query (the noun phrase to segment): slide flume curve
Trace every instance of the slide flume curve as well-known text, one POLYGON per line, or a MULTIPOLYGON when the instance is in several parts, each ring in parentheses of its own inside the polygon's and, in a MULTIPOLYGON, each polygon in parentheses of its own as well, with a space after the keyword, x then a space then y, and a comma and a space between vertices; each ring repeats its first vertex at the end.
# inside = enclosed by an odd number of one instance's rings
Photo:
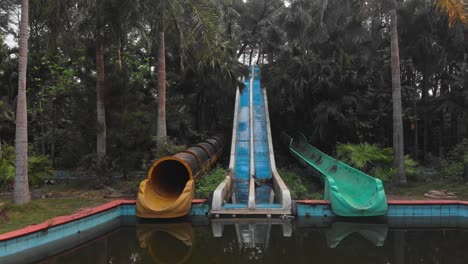
POLYGON ((324 185, 324 198, 331 202, 332 210, 336 215, 350 217, 377 216, 384 215, 388 208, 387 200, 383 186, 382 181, 371 176, 331 157, 309 144, 304 136, 300 134, 291 136, 283 132, 281 136, 283 142, 288 145, 291 154, 303 165, 312 169, 315 175, 321 178, 324 185))

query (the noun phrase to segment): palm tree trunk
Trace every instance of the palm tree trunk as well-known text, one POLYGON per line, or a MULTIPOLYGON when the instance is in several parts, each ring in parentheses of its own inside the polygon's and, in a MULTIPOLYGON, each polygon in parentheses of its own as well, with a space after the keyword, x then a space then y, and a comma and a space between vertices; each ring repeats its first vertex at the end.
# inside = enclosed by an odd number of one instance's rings
POLYGON ((122 53, 123 46, 122 44, 122 40, 121 37, 118 44, 117 53, 117 69, 119 74, 122 74, 123 70, 122 53))
MULTIPOLYGON (((464 147, 464 178, 468 183, 468 125, 467 123, 466 132, 466 137, 464 147)), ((468 52, 465 52, 464 56, 463 71, 465 75, 465 79, 466 81, 467 80, 468 76, 467 70, 468 64, 468 52)), ((468 30, 466 30, 464 35, 465 43, 468 41, 467 37, 468 35, 468 30)), ((465 82, 466 84, 467 82, 465 81, 465 82)))
POLYGON ((416 160, 418 160, 419 152, 419 142, 418 123, 417 104, 415 100, 414 105, 414 113, 415 117, 414 124, 414 151, 413 155, 416 160))
POLYGON ((429 78, 429 74, 427 70, 427 66, 424 66, 423 73, 423 83, 422 92, 423 114, 423 160, 425 160, 428 153, 429 147, 429 118, 430 118, 427 110, 428 104, 428 100, 429 78))
MULTIPOLYGON (((468 136, 466 140, 465 138, 464 147, 464 171, 463 175, 466 182, 467 181, 468 183, 468 136)), ((468 132, 468 125, 467 127, 467 134, 468 132)))
POLYGON ((404 167, 404 148, 403 127, 402 114, 401 91, 400 68, 398 38, 396 6, 396 0, 394 0, 395 9, 390 11, 391 17, 391 51, 392 91, 393 113, 393 138, 394 166, 396 173, 395 181, 402 185, 407 183, 404 167))
POLYGON ((53 167, 55 164, 55 148, 56 144, 55 133, 56 123, 57 125, 56 118, 56 110, 54 105, 54 101, 52 101, 52 112, 51 137, 50 142, 51 140, 51 151, 50 156, 52 164, 53 167))
POLYGON ((20 30, 19 53, 19 68, 17 105, 16 120, 16 136, 15 140, 16 168, 13 199, 14 204, 24 204, 29 202, 31 198, 29 189, 28 172, 28 142, 27 119, 26 79, 28 56, 28 41, 29 33, 28 29, 29 25, 29 0, 21 0, 21 21, 20 30))
POLYGON ((158 63, 158 121, 157 134, 157 138, 159 142, 163 142, 167 139, 166 116, 166 75, 165 52, 165 35, 162 30, 159 34, 159 40, 158 63))
POLYGON ((99 170, 103 168, 103 162, 106 155, 106 128, 105 105, 105 76, 104 53, 104 49, 102 43, 99 41, 97 46, 96 53, 97 80, 97 166, 99 170))

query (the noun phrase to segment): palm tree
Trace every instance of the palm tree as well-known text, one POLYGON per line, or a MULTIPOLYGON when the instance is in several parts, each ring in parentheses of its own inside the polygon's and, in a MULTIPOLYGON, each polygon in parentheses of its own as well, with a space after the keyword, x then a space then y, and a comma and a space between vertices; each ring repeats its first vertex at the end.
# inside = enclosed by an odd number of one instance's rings
MULTIPOLYGON (((468 3, 463 0, 438 0, 436 6, 438 12, 446 14, 448 18, 448 22, 450 27, 454 27, 456 23, 461 23, 464 25, 468 25, 468 3)), ((464 142, 464 153, 463 157, 464 169, 463 175, 465 180, 468 181, 468 138, 464 142)), ((463 65, 463 69, 462 72, 466 74, 466 67, 468 56, 465 50, 463 65)), ((466 38, 467 34, 466 29, 464 34, 465 38, 465 43, 467 42, 466 38)))
POLYGON ((97 1, 96 4, 96 59, 97 81, 97 151, 97 167, 100 172, 104 167, 104 160, 106 156, 106 143, 107 139, 106 126, 105 101, 105 70, 104 53, 103 38, 104 24, 102 12, 103 5, 103 1, 97 1))
MULTIPOLYGON (((404 166, 404 150, 403 127, 402 117, 401 94, 400 66, 398 40, 397 17, 396 11, 397 9, 397 0, 392 0, 393 4, 393 8, 390 12, 391 18, 391 59, 392 81, 392 92, 393 114, 393 137, 394 159, 394 167, 396 170, 395 180, 402 185, 407 183, 404 166)), ((466 11, 466 4, 464 4, 462 0, 438 0, 436 3, 438 11, 441 13, 445 13, 448 17, 449 25, 453 27, 457 22, 468 23, 468 17, 466 11)))
MULTIPOLYGON (((202 47, 202 51, 206 54, 205 59, 212 59, 217 60, 216 56, 221 54, 217 37, 219 30, 217 22, 219 21, 219 15, 213 2, 209 1, 199 1, 191 0, 187 1, 179 0, 164 0, 154 1, 142 0, 140 6, 144 9, 141 13, 146 14, 147 20, 153 29, 156 28, 158 32, 158 61, 157 65, 158 79, 158 108, 157 137, 158 141, 165 142, 167 137, 166 114, 166 45, 165 32, 171 27, 174 29, 179 48, 182 68, 183 68, 183 63, 187 62, 189 56, 195 52, 200 54, 200 50, 186 50, 193 43, 200 43, 199 47, 202 47)), ((143 25, 144 29, 148 25, 143 25)))
POLYGON ((468 3, 464 0, 437 0, 436 4, 437 10, 440 13, 446 14, 448 18, 449 26, 452 27, 456 25, 454 24, 461 23, 465 25, 468 25, 468 3))
POLYGON ((29 189, 28 172, 28 142, 27 119, 26 79, 28 55, 29 21, 29 0, 21 0, 21 18, 20 29, 19 52, 19 65, 18 90, 16 120, 16 137, 15 142, 16 164, 16 173, 14 187, 13 203, 17 204, 24 204, 29 202, 31 198, 29 189))
POLYGON ((406 184, 407 182, 404 165, 404 148, 403 127, 402 114, 401 91, 400 66, 397 21, 397 13, 396 15, 397 5, 396 0, 392 0, 395 8, 390 11, 391 19, 391 60, 392 82, 392 92, 393 114, 393 142, 394 168, 396 169, 396 173, 394 181, 400 184, 406 184))
MULTIPOLYGON (((468 26, 468 2, 461 0, 438 0, 437 5, 438 12, 445 13, 448 17, 449 26, 452 27, 457 23, 461 23, 468 26)), ((468 181, 468 138, 464 144, 464 171, 463 175, 465 180, 468 181)), ((465 59, 464 64, 466 65, 468 57, 466 51, 464 55, 465 59)), ((466 75, 466 68, 464 70, 464 71, 466 75)), ((465 36, 468 34, 466 33, 463 35, 465 36)))
POLYGON ((158 62, 157 66, 158 76, 158 113, 157 132, 157 136, 158 142, 163 142, 167 139, 166 106, 166 73, 165 50, 165 35, 164 29, 159 32, 158 39, 159 44, 158 53, 158 62))

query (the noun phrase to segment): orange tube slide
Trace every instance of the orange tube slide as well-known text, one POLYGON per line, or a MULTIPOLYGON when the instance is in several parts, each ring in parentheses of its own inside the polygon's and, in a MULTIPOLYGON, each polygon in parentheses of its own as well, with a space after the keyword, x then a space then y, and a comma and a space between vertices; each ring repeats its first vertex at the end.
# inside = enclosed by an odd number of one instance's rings
POLYGON ((165 157, 160 159, 153 164, 148 173, 147 179, 143 180, 140 184, 136 207, 137 211, 137 216, 141 218, 172 218, 184 216, 190 211, 192 199, 194 198, 194 193, 195 181, 199 179, 216 163, 222 152, 223 146, 223 141, 221 137, 213 137, 191 147, 172 156, 165 157))

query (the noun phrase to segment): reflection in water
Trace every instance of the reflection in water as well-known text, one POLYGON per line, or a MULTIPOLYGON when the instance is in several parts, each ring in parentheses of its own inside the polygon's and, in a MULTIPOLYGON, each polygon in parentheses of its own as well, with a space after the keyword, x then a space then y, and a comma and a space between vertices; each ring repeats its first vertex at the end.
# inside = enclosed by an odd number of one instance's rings
POLYGON ((448 264, 468 263, 468 252, 466 248, 468 241, 468 231, 461 229, 449 229, 419 228, 394 226, 388 220, 386 224, 347 223, 339 222, 318 222, 312 219, 302 221, 288 222, 272 219, 260 219, 248 220, 239 218, 226 220, 216 219, 211 222, 211 226, 193 226, 189 223, 153 224, 140 224, 135 227, 120 229, 92 242, 45 261, 44 263, 123 263, 201 263, 205 264, 214 263, 306 263, 387 264, 413 263, 430 264, 435 263, 448 264))
POLYGON ((325 234, 326 234, 327 243, 330 248, 335 248, 340 242, 353 233, 357 233, 370 242, 375 246, 382 246, 387 236, 388 228, 387 224, 372 224, 360 223, 340 222, 336 222, 332 224, 330 229, 326 230, 325 234))
POLYGON ((212 229, 214 237, 222 237, 225 226, 234 225, 235 227, 239 248, 268 248, 270 238, 270 234, 272 225, 279 225, 282 229, 282 233, 284 237, 290 237, 292 233, 292 222, 287 220, 271 219, 263 219, 216 219, 212 220, 212 229))
POLYGON ((141 248, 147 248, 154 261, 158 263, 179 264, 186 263, 191 256, 194 236, 191 223, 174 223, 170 224, 137 224, 137 235, 139 242, 141 248))

